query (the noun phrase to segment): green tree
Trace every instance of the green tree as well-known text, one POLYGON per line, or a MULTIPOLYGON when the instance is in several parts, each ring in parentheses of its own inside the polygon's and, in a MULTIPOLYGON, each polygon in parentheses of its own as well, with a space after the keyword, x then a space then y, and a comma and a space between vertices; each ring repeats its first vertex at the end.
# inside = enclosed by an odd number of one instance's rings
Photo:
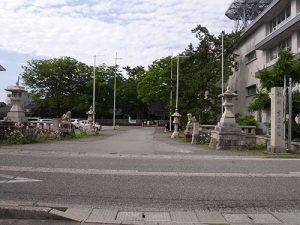
POLYGON ((125 79, 121 87, 122 92, 121 97, 121 104, 122 111, 124 115, 139 119, 143 118, 145 114, 147 111, 147 107, 138 97, 138 79, 144 76, 145 72, 145 71, 144 67, 140 66, 139 66, 132 68, 128 66, 123 68, 126 71, 127 75, 127 79, 125 79))
POLYGON ((67 57, 60 57, 62 58, 57 58, 45 60, 34 60, 28 61, 27 65, 23 67, 24 71, 22 75, 25 84, 31 91, 31 97, 34 101, 34 105, 32 110, 35 115, 53 117, 60 116, 68 110, 72 111, 73 115, 77 116, 81 115, 84 110, 88 109, 89 103, 86 97, 86 85, 91 79, 91 68, 73 58, 67 57))
MULTIPOLYGON (((287 50, 280 49, 278 53, 278 59, 272 68, 265 68, 259 71, 257 77, 260 81, 260 88, 255 95, 252 100, 252 101, 248 107, 248 110, 251 111, 270 110, 271 106, 270 91, 272 87, 284 87, 284 78, 286 75, 287 81, 292 77, 293 85, 300 82, 300 59, 296 59, 293 53, 287 50)), ((300 114, 300 95, 299 91, 295 91, 292 96, 292 106, 293 110, 292 112, 293 134, 294 137, 300 135, 300 126, 295 123, 295 117, 300 114)))
MULTIPOLYGON (((296 59, 293 53, 287 50, 280 49, 278 53, 278 59, 272 68, 265 68, 258 71, 257 77, 260 81, 260 88, 255 95, 252 101, 248 107, 248 111, 270 110, 271 105, 271 101, 269 95, 272 87, 284 87, 284 76, 286 76, 287 80, 291 77, 293 81, 293 84, 300 82, 300 59, 296 59)), ((299 114, 300 110, 298 112, 297 109, 296 100, 293 104, 294 109, 294 113, 299 114)))
POLYGON ((170 75, 171 75, 171 67, 170 69, 171 61, 171 57, 166 57, 155 61, 148 67, 148 69, 144 75, 139 77, 137 89, 138 97, 140 99, 145 103, 155 102, 159 101, 166 105, 169 103, 169 94, 172 87, 170 75))
MULTIPOLYGON (((196 116, 201 123, 209 124, 207 123, 215 124, 217 121, 221 112, 221 100, 218 96, 221 92, 221 56, 222 48, 221 35, 217 36, 212 35, 206 28, 199 25, 192 31, 198 39, 198 45, 194 46, 190 44, 183 54, 189 57, 188 59, 182 61, 180 65, 181 70, 180 85, 179 104, 181 108, 181 112, 185 114, 189 112, 196 116)), ((229 34, 224 34, 224 51, 225 55, 224 68, 224 80, 226 80, 232 72, 231 70, 233 65, 235 55, 234 53, 236 40, 239 38, 239 33, 234 32, 229 34)))
MULTIPOLYGON (((189 111, 203 123, 216 123, 221 110, 221 100, 218 96, 221 92, 221 35, 215 36, 209 33, 208 29, 199 25, 192 31, 198 40, 197 46, 189 45, 185 51, 180 54, 188 58, 180 58, 179 95, 179 111, 184 117, 189 111)), ((163 104, 167 113, 170 109, 170 91, 173 90, 173 99, 175 99, 176 77, 176 58, 166 57, 155 61, 150 65, 144 76, 139 79, 138 84, 138 95, 141 100, 146 103, 153 102, 159 102, 163 104), (174 75, 172 80, 170 79, 171 69, 171 60, 173 60, 173 67, 174 75)), ((224 79, 230 76, 235 56, 234 52, 236 43, 239 36, 239 32, 235 32, 228 34, 224 34, 225 64, 225 73, 224 79)), ((174 111, 174 107, 170 110, 174 111)))

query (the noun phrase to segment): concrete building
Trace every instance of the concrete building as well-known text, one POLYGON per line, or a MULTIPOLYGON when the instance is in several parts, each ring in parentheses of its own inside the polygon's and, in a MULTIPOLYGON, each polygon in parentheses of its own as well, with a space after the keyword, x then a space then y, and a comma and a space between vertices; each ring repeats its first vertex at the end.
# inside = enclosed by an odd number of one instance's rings
MULTIPOLYGON (((226 13, 229 18, 236 21, 237 27, 242 25, 244 27, 241 36, 239 46, 237 50, 237 56, 233 73, 229 79, 228 84, 239 96, 236 100, 234 112, 239 113, 244 115, 249 114, 247 107, 251 101, 253 96, 259 86, 259 80, 255 77, 258 70, 270 67, 276 62, 279 48, 289 49, 296 54, 300 54, 300 0, 235 0, 226 13), (255 14, 250 11, 260 12, 255 14)), ((257 112, 256 117, 259 122, 270 122, 270 113, 266 112, 262 113, 257 112)))

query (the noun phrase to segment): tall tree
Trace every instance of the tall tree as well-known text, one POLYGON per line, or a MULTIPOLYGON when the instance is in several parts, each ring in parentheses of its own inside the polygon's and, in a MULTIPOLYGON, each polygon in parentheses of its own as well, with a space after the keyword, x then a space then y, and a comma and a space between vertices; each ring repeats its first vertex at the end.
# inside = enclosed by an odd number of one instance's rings
MULTIPOLYGON (((183 53, 183 55, 190 57, 180 62, 180 84, 179 105, 183 114, 190 112, 198 118, 201 123, 207 123, 215 124, 217 121, 221 112, 221 100, 218 96, 221 92, 221 75, 222 71, 221 62, 222 44, 221 39, 221 35, 217 36, 212 35, 206 28, 199 25, 193 31, 193 32, 198 40, 198 45, 194 47, 191 43, 183 53)), ((233 65, 235 54, 234 55, 235 44, 240 35, 237 31, 229 34, 224 34, 224 50, 225 55, 224 68, 224 80, 226 80, 232 72, 231 70, 233 65)))
POLYGON ((24 71, 22 75, 25 84, 31 91, 31 96, 35 104, 32 109, 34 114, 52 117, 60 116, 67 111, 70 110, 77 116, 82 115, 82 111, 88 109, 88 101, 85 94, 86 90, 86 83, 91 80, 91 68, 73 58, 67 57, 62 57, 46 60, 32 60, 28 62, 26 66, 23 66, 24 71))
POLYGON ((144 67, 140 66, 134 67, 132 68, 128 66, 123 68, 126 71, 127 75, 127 79, 125 79, 121 87, 122 91, 121 98, 122 109, 123 113, 127 116, 131 116, 133 118, 142 119, 147 111, 147 107, 138 97, 138 92, 137 88, 138 84, 138 79, 144 76, 145 72, 145 71, 144 67))

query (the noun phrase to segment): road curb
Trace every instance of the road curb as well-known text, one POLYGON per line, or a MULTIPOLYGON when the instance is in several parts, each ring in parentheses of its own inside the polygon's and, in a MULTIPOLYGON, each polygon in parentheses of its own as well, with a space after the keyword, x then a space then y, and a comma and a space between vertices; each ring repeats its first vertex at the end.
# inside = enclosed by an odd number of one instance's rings
POLYGON ((34 219, 55 220, 71 220, 71 219, 64 217, 63 214, 60 215, 56 213, 53 213, 54 208, 37 206, 39 207, 29 206, 23 206, 15 205, 17 206, 10 205, 8 206, 4 205, 0 205, 0 218, 3 219, 34 219))

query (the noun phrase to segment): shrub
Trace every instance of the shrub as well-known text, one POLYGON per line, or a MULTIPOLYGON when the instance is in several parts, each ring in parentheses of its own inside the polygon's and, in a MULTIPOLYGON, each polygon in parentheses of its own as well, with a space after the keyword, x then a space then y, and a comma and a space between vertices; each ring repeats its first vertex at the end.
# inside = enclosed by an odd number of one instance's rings
POLYGON ((245 145, 248 150, 265 150, 266 149, 266 145, 264 144, 260 144, 246 143, 245 145))
POLYGON ((17 132, 7 137, 7 143, 12 144, 27 144, 36 142, 36 138, 31 134, 25 133, 17 132))
POLYGON ((292 136, 296 139, 300 139, 300 124, 293 124, 292 129, 292 136))
POLYGON ((239 114, 237 114, 235 119, 237 124, 241 126, 256 126, 257 124, 256 120, 255 120, 254 116, 250 115, 251 116, 243 116, 239 114))
POLYGON ((295 138, 294 137, 293 142, 300 142, 300 138, 295 138))

